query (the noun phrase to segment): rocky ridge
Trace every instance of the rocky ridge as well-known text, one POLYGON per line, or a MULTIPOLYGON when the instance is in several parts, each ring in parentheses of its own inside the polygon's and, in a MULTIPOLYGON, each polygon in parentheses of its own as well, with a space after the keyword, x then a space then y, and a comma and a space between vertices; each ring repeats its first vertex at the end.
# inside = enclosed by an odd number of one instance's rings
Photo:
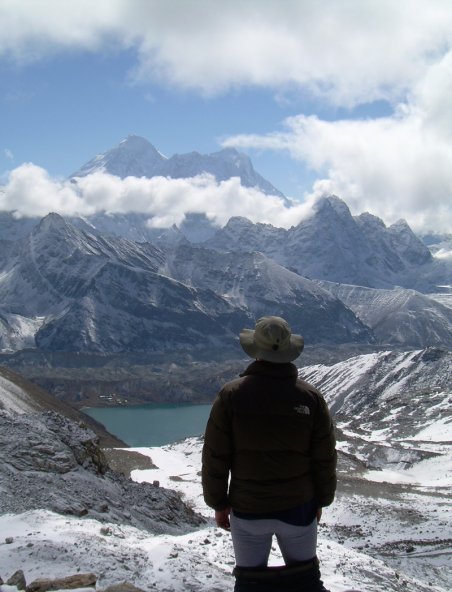
POLYGON ((396 285, 427 291, 431 290, 440 275, 438 267, 444 267, 443 274, 450 273, 450 269, 434 260, 428 248, 412 231, 406 222, 402 220, 388 227, 378 218, 368 213, 353 217, 345 202, 336 196, 324 196, 314 204, 312 214, 289 229, 276 228, 268 224, 254 224, 246 218, 231 218, 224 228, 220 229, 204 244, 210 248, 239 252, 260 251, 280 264, 308 278, 375 288, 390 288, 396 285))
POLYGON ((127 446, 121 440, 107 431, 104 426, 65 402, 57 399, 46 391, 17 373, 8 368, 0 366, 0 411, 11 414, 33 414, 51 411, 64 416, 75 422, 89 427, 96 435, 103 446, 127 446))
POLYGON ((132 525, 153 533, 180 533, 201 525, 204 520, 184 505, 178 495, 155 484, 139 485, 110 469, 95 434, 87 428, 53 412, 28 415, 9 414, 1 410, 0 415, 0 487, 2 491, 1 509, 3 513, 20 513, 35 509, 45 508, 59 514, 92 518, 100 522, 132 525))

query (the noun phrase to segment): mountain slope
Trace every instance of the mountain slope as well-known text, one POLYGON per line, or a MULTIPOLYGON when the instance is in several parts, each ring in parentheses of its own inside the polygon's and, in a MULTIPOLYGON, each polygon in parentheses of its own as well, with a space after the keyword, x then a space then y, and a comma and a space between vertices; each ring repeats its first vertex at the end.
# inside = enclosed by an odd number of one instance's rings
MULTIPOLYGON (((433 292, 435 282, 447 282, 447 262, 436 261, 403 221, 387 228, 382 221, 368 214, 353 218, 344 202, 333 196, 319 200, 311 217, 288 230, 265 224, 254 224, 245 218, 232 218, 226 226, 200 246, 194 247, 177 228, 160 231, 159 244, 139 243, 113 235, 103 235, 86 220, 78 219, 76 227, 56 214, 50 214, 41 220, 28 235, 14 241, 5 241, 0 256, 0 346, 4 351, 37 346, 49 350, 105 352, 136 351, 162 351, 170 349, 209 347, 228 349, 235 346, 238 332, 245 326, 251 326, 258 317, 272 312, 286 317, 303 332, 309 343, 374 343, 374 329, 379 343, 416 347, 451 344, 451 322, 449 310, 417 293, 405 291, 377 292, 344 288, 332 296, 313 284, 308 278, 371 286, 416 285, 433 292)), ((145 238, 140 229, 145 217, 132 216, 115 218, 116 230, 145 238)), ((110 217, 98 215, 99 225, 108 227, 110 217)))
MULTIPOLYGON (((380 421, 381 413, 390 413, 391 408, 397 408, 397 415, 391 414, 391 420, 387 426, 392 430, 397 424, 396 418, 406 419, 406 412, 409 408, 419 427, 426 426, 424 413, 419 415, 418 397, 423 401, 422 405, 434 409, 435 414, 440 413, 432 393, 448 393, 452 382, 452 353, 442 348, 428 348, 423 350, 403 352, 390 351, 363 355, 329 366, 310 366, 302 370, 303 377, 317 386, 324 394, 334 414, 342 414, 363 427, 368 420, 370 424, 374 415, 380 421), (386 403, 394 403, 389 408, 386 403), (367 417, 357 417, 364 413, 367 417)), ((445 409, 449 400, 449 395, 443 396, 445 409)))
MULTIPOLYGON (((267 224, 255 224, 243 217, 234 217, 222 228, 215 227, 205 214, 188 214, 186 220, 178 227, 163 229, 149 228, 147 215, 134 212, 124 213, 97 213, 84 219, 71 217, 67 219, 71 225, 88 234, 100 236, 113 236, 125 238, 130 241, 149 242, 163 249, 179 244, 202 243, 204 247, 227 252, 261 252, 281 265, 305 277, 341 283, 386 289, 400 286, 426 293, 439 292, 438 286, 452 285, 452 260, 438 252, 433 256, 426 245, 416 237, 407 224, 402 220, 388 227, 378 218, 368 213, 353 217, 346 204, 334 195, 318 199, 310 216, 288 230, 267 224)), ((26 236, 33 225, 31 220, 16 220, 13 214, 3 213, 3 224, 0 218, 0 239, 4 239, 4 255, 0 254, 0 261, 8 256, 13 239, 26 236)))
POLYGON ((15 251, 4 267, 0 280, 1 311, 29 318, 46 317, 36 324, 38 330, 35 336, 37 345, 50 350, 75 351, 150 351, 170 348, 233 342, 239 330, 249 319, 244 312, 233 307, 222 297, 207 289, 190 287, 156 272, 164 263, 165 257, 162 251, 151 245, 133 243, 124 239, 99 237, 76 229, 54 213, 42 220, 29 236, 15 243, 15 251))
POLYGON ((336 298, 312 282, 286 269, 259 253, 245 253, 238 257, 232 253, 218 253, 206 249, 183 246, 168 252, 166 267, 163 271, 185 283, 195 286, 201 286, 214 290, 235 306, 248 311, 254 319, 270 314, 282 316, 303 334, 307 343, 373 343, 373 337, 370 331, 336 298))
POLYGON ((83 297, 74 301, 59 315, 50 320, 36 333, 36 343, 40 348, 61 351, 113 352, 118 351, 161 351, 191 347, 195 349, 222 344, 231 345, 235 340, 238 329, 247 319, 245 312, 238 311, 225 300, 209 290, 191 288, 170 278, 138 268, 131 268, 107 262, 92 280, 83 297))
POLYGON ((52 412, 29 414, 11 414, 0 410, 0 487, 2 491, 2 513, 22 513, 31 510, 47 509, 66 516, 88 516, 102 522, 133 525, 154 533, 179 533, 191 530, 203 523, 203 519, 187 507, 174 492, 152 485, 141 486, 110 470, 94 433, 83 424, 76 423, 59 414, 52 412))
POLYGON ((97 155, 92 159, 86 163, 76 172, 69 177, 73 178, 85 176, 98 171, 104 172, 124 178, 128 176, 143 177, 151 177, 155 175, 154 171, 159 170, 164 164, 167 159, 150 143, 143 138, 134 135, 130 135, 116 146, 104 153, 97 155))
POLYGON ((100 424, 84 413, 57 399, 35 384, 7 368, 0 366, 0 408, 6 415, 19 414, 34 414, 49 411, 58 413, 76 422, 89 426, 97 434, 103 446, 125 446, 124 442, 111 434, 100 424))
POLYGON ((371 328, 375 337, 380 344, 390 344, 411 347, 421 347, 434 346, 452 348, 452 310, 434 299, 413 290, 398 288, 390 290, 373 289, 326 282, 321 282, 322 286, 336 296, 348 307, 353 311, 364 324, 371 328))

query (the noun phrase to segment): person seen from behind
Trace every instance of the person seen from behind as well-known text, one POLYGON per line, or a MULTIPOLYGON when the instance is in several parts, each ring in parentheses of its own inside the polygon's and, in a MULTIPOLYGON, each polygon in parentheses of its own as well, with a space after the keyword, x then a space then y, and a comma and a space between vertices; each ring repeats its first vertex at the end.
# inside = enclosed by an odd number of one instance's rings
POLYGON ((269 316, 258 320, 254 329, 244 329, 240 334, 240 343, 245 352, 254 360, 238 378, 224 385, 214 401, 205 432, 202 460, 202 483, 205 502, 215 510, 216 525, 231 532, 235 558, 235 592, 268 592, 272 591, 327 592, 320 578, 319 564, 316 556, 317 526, 323 508, 333 502, 336 486, 336 455, 334 429, 328 408, 320 392, 308 383, 298 378, 297 367, 292 363, 301 353, 304 346, 303 337, 292 333, 289 324, 281 317, 269 316), (274 534, 284 560, 285 566, 267 567, 274 534))

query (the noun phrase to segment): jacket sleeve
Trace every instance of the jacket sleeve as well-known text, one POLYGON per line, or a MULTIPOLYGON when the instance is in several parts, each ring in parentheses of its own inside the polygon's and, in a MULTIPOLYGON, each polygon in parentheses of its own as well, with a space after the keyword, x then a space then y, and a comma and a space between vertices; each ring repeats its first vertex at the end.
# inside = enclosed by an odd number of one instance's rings
POLYGON ((220 393, 213 404, 206 429, 202 454, 202 483, 204 499, 207 505, 216 510, 222 510, 228 506, 228 483, 232 460, 232 446, 231 424, 225 404, 220 393))
POLYGON ((333 423, 326 402, 320 394, 311 444, 311 466, 316 498, 320 507, 328 506, 333 502, 337 483, 336 474, 337 455, 335 447, 336 443, 335 439, 333 423))

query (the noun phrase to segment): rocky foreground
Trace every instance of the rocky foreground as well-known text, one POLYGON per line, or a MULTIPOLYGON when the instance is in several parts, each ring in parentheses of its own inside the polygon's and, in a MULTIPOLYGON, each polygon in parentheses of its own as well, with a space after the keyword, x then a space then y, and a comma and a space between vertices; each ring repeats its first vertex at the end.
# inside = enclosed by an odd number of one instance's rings
POLYGON ((53 412, 48 412, 31 415, 12 415, 0 410, 0 469, 1 513, 19 513, 43 508, 63 515, 92 518, 103 523, 129 525, 157 534, 164 533, 180 534, 204 524, 204 520, 184 504, 176 493, 160 487, 158 483, 137 484, 120 473, 111 470, 99 445, 97 436, 88 428, 53 412))

